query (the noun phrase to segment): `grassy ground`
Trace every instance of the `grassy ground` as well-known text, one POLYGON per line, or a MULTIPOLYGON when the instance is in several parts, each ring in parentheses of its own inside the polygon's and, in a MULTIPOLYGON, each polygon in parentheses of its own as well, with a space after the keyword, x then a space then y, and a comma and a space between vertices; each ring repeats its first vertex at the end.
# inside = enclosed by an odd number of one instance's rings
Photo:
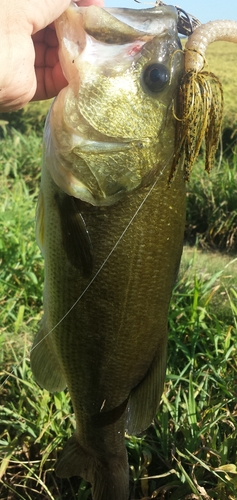
POLYGON ((236 89, 237 69, 236 65, 237 55, 237 46, 235 43, 223 42, 215 42, 209 46, 206 54, 207 66, 207 70, 212 72, 218 76, 223 86, 224 94, 224 112, 223 129, 228 129, 233 132, 237 127, 237 119, 235 98, 234 100, 233 97, 236 93, 236 89))
POLYGON ((208 248, 217 249, 220 251, 236 252, 237 248, 237 192, 236 188, 237 182, 237 157, 235 151, 233 155, 228 161, 224 160, 219 162, 219 155, 216 160, 217 165, 212 170, 209 176, 203 169, 202 161, 200 159, 195 165, 189 182, 187 185, 187 221, 185 235, 185 241, 194 244, 197 238, 202 249, 208 248))
MULTIPOLYGON (((174 292, 169 315, 169 346, 166 383, 159 412, 152 426, 140 437, 125 437, 129 456, 132 499, 189 500, 203 499, 236 500, 237 482, 237 336, 236 197, 237 169, 235 156, 227 161, 223 160, 210 179, 204 174, 202 163, 196 165, 188 187, 186 240, 192 243, 199 239, 199 247, 185 246, 179 277, 174 292), (222 247, 222 254, 217 249, 218 245, 222 247)), ((39 103, 11 117, 1 116, 2 139, 0 143, 0 328, 0 455, 0 498, 6 500, 90 500, 90 487, 78 478, 59 480, 54 473, 55 459, 76 425, 67 391, 52 395, 35 384, 29 366, 29 354, 32 338, 42 313, 43 260, 35 242, 34 229, 35 208, 38 191, 42 148, 42 122, 45 111, 39 103), (20 130, 14 131, 3 121, 7 119, 20 130)), ((234 78, 232 65, 228 86, 234 78)), ((236 120, 231 117, 230 123, 233 128, 236 120)))

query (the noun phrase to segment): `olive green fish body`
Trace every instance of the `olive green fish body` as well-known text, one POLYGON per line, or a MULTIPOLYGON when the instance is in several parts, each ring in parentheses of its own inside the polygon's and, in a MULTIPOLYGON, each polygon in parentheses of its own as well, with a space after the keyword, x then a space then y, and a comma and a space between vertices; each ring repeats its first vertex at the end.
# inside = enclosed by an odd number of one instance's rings
MULTIPOLYGON (((76 439, 90 456, 103 456, 110 464, 111 456, 122 457, 125 464, 124 447, 124 429, 131 434, 139 432, 149 426, 157 410, 163 388, 166 360, 168 306, 181 255, 185 213, 185 198, 183 176, 180 170, 169 190, 167 184, 169 168, 161 177, 99 274, 74 308, 42 343, 31 354, 34 364, 34 352, 37 357, 37 365, 41 366, 39 383, 50 390, 62 390, 67 384, 72 399, 77 424, 76 439)), ((91 207, 87 204, 80 210, 89 234, 93 253, 92 273, 87 277, 83 277, 83 266, 87 272, 91 264, 85 262, 80 264, 81 269, 76 269, 69 261, 63 246, 62 233, 54 229, 61 227, 59 204, 61 196, 65 196, 52 180, 47 179, 47 184, 50 189, 50 196, 44 195, 45 227, 45 237, 44 252, 50 254, 50 258, 45 260, 45 281, 43 334, 47 334, 71 308, 84 291, 118 240, 148 191, 148 186, 110 207, 91 207)), ((79 464, 75 461, 72 468, 70 459, 68 469, 63 467, 62 475, 83 474, 79 464)), ((91 476, 83 475, 93 483, 91 476)), ((57 469, 60 475, 60 462, 57 469)))
MULTIPOLYGON (((178 168, 170 188, 168 183, 174 150, 175 120, 172 113, 172 107, 179 76, 182 71, 182 56, 177 53, 179 45, 167 30, 159 36, 133 47, 137 59, 124 69, 124 79, 127 83, 122 89, 122 68, 116 69, 121 78, 120 94, 114 95, 114 74, 104 70, 89 78, 89 64, 79 83, 74 77, 72 86, 64 92, 65 101, 62 109, 62 93, 56 101, 46 124, 44 161, 37 219, 38 240, 44 254, 45 264, 44 316, 31 353, 32 368, 38 382, 50 391, 60 391, 67 385, 71 396, 76 419, 76 432, 65 447, 56 469, 59 476, 80 475, 92 483, 92 492, 94 500, 126 500, 128 496, 128 467, 123 432, 137 433, 148 427, 156 413, 163 388, 166 360, 168 308, 181 256, 185 218, 185 189, 182 169, 178 168), (158 49, 163 64, 170 70, 164 88, 154 97, 151 91, 144 88, 140 75, 149 64, 154 64, 158 49), (114 104, 114 117, 104 115, 104 105, 109 109, 114 104), (101 83, 104 78, 107 92, 101 83), (112 91, 108 81, 112 79, 112 91)), ((125 35, 130 39, 136 35, 128 30, 125 35)))

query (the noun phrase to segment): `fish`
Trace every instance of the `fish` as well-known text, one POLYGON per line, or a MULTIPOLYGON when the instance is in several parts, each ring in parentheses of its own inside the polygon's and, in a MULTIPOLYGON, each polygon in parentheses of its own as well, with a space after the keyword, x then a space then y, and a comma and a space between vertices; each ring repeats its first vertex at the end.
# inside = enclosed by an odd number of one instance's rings
POLYGON ((176 121, 174 110, 178 86, 184 70, 184 58, 177 30, 177 11, 175 7, 162 5, 149 9, 103 9, 95 6, 81 7, 71 4, 67 11, 55 22, 60 48, 60 60, 68 85, 56 98, 46 119, 41 184, 37 210, 37 240, 43 254, 45 275, 43 299, 44 314, 31 351, 31 368, 38 384, 51 392, 62 391, 67 385, 75 414, 76 430, 65 446, 56 466, 56 472, 59 477, 81 476, 92 485, 93 500, 127 500, 129 496, 129 468, 124 436, 141 433, 151 424, 157 412, 164 385, 166 367, 169 305, 181 258, 185 220, 185 181, 181 161, 169 183, 174 154, 176 121))

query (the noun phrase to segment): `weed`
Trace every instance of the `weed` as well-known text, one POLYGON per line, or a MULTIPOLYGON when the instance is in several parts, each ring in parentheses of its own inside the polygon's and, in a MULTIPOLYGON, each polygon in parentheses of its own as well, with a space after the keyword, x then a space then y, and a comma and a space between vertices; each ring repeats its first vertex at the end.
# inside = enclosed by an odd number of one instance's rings
POLYGON ((194 244, 197 238, 202 248, 218 248, 218 250, 236 251, 237 247, 237 193, 236 189, 237 177, 237 167, 236 155, 230 160, 223 160, 219 166, 214 168, 209 175, 203 171, 200 160, 194 167, 190 181, 187 185, 187 223, 185 237, 187 242, 194 244))

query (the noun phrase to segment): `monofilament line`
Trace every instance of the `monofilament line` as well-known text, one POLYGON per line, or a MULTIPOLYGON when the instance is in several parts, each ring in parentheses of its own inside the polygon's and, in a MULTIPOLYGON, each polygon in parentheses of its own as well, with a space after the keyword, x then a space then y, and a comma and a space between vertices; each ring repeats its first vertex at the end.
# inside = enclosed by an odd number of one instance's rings
POLYGON ((70 308, 54 327, 32 348, 30 352, 31 352, 46 338, 58 327, 71 312, 75 307, 84 295, 95 280, 99 274, 106 264, 110 257, 113 253, 117 247, 134 220, 154 188, 158 181, 158 180, 163 173, 167 165, 167 163, 160 172, 157 178, 142 201, 132 217, 123 231, 116 242, 111 250, 91 280, 78 298, 70 308))
MULTIPOLYGON (((31 349, 30 353, 48 337, 64 320, 71 312, 73 310, 84 295, 95 280, 117 247, 139 212, 156 185, 159 179, 163 174, 173 155, 171 155, 168 161, 161 170, 159 174, 146 195, 142 201, 132 217, 107 256, 97 271, 83 291, 78 298, 70 308, 65 314, 51 330, 36 344, 31 349)), ((9 375, 8 375, 0 387, 1 389, 6 382, 10 376, 13 372, 13 368, 9 375)), ((19 366, 20 363, 14 366, 19 366)))

